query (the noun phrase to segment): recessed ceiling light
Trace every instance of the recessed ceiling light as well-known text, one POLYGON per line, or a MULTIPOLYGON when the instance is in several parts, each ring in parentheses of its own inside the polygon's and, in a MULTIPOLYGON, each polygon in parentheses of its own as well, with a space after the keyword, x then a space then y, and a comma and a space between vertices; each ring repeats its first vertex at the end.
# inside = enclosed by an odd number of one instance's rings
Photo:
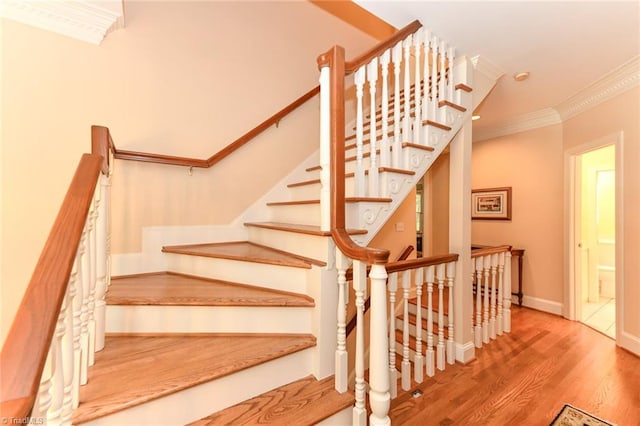
POLYGON ((473 121, 478 120, 481 118, 480 115, 473 115, 472 118, 473 121))
POLYGON ((514 80, 519 82, 528 79, 529 75, 529 72, 520 72, 513 75, 514 80))

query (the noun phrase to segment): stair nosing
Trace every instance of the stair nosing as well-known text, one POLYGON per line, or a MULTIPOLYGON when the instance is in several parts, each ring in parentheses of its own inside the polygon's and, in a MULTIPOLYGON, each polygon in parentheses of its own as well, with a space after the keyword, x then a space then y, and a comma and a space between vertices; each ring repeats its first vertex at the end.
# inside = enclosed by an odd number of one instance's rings
MULTIPOLYGON (((282 231, 316 236, 327 237, 331 235, 331 231, 321 231, 319 226, 314 226, 317 230, 310 229, 306 228, 313 226, 311 225, 292 224, 281 222, 246 222, 244 226, 261 228, 266 229, 278 230, 282 231)), ((351 235, 360 235, 369 233, 366 229, 348 229, 347 232, 351 235)))

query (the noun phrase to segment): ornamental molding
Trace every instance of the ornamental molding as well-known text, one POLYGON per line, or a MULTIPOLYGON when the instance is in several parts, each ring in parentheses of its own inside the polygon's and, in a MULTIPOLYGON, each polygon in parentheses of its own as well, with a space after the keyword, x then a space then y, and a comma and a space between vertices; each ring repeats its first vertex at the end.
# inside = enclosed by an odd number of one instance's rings
POLYGON ((35 27, 60 34, 97 45, 101 43, 107 33, 124 26, 124 14, 122 0, 72 0, 68 1, 52 0, 40 0, 36 1, 24 0, 1 0, 0 5, 0 16, 12 20, 35 27))
POLYGON ((474 142, 493 138, 561 123, 571 118, 621 94, 635 87, 640 85, 640 56, 636 56, 608 73, 593 83, 584 88, 558 105, 518 116, 505 123, 487 128, 475 130, 473 136, 474 142))
POLYGON ((496 81, 506 73, 497 65, 482 56, 478 55, 471 58, 471 61, 475 69, 487 77, 490 81, 496 81))

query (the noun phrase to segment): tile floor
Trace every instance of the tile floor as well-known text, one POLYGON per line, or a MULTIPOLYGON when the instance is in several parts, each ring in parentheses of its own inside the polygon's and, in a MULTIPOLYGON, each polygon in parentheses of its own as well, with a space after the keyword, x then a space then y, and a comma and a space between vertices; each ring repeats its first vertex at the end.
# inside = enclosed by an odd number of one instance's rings
POLYGON ((584 303, 582 306, 582 322, 591 327, 614 339, 615 339, 615 299, 610 298, 600 297, 599 303, 584 303))

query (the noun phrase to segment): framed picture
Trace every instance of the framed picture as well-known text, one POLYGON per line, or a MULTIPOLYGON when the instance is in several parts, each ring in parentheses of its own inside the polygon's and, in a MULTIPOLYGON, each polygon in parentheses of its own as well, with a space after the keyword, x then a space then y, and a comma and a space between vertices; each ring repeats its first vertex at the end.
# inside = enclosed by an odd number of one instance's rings
POLYGON ((472 190, 472 207, 471 218, 477 220, 477 219, 500 220, 511 220, 511 199, 512 187, 501 187, 497 188, 478 189, 472 190))

